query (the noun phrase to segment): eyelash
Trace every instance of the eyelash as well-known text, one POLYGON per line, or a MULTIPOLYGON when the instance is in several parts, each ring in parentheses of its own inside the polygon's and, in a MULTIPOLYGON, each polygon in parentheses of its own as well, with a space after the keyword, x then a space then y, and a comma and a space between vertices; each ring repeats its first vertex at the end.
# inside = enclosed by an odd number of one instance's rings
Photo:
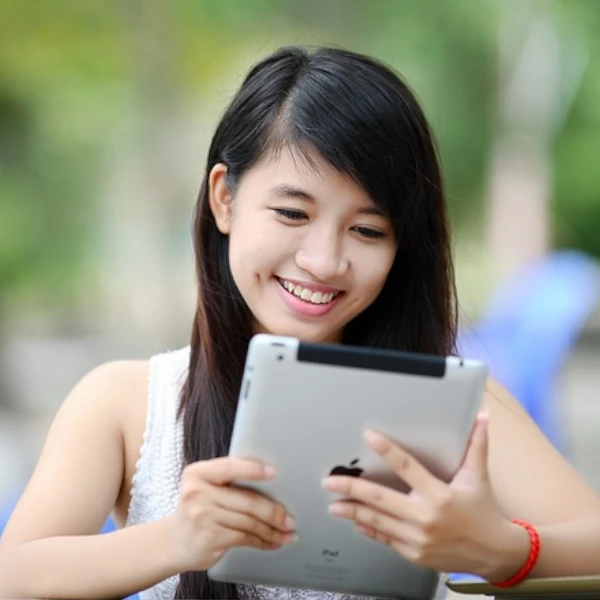
POLYGON ((385 235, 383 232, 369 228, 359 226, 354 228, 355 232, 356 231, 362 236, 369 239, 382 239, 385 235))
MULTIPOLYGON (((274 211, 279 215, 291 221, 300 221, 307 218, 307 216, 304 212, 293 209, 279 208, 275 208, 274 211)), ((352 228, 360 235, 368 239, 374 240, 383 238, 386 235, 382 232, 374 229, 359 226, 352 228)))
POLYGON ((294 221, 299 221, 303 219, 307 218, 307 216, 304 212, 292 209, 282 208, 275 208, 274 211, 279 215, 287 219, 294 221))

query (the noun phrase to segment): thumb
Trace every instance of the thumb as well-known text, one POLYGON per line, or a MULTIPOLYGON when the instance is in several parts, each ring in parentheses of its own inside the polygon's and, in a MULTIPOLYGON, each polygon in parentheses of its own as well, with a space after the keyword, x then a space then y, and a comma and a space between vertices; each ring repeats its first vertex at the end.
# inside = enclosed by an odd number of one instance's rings
POLYGON ((478 414, 476 422, 472 432, 469 444, 461 470, 468 470, 482 480, 487 480, 488 474, 488 470, 487 466, 488 460, 488 435, 489 413, 487 408, 478 414))

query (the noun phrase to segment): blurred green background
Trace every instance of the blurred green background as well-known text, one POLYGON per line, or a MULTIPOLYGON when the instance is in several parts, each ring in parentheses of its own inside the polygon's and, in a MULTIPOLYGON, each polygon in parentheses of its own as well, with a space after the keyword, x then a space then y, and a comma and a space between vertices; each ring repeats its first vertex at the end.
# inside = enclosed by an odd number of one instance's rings
MULTIPOLYGON (((465 307, 475 312, 495 285, 499 251, 489 243, 490 185, 495 149, 505 144, 525 151, 548 168, 543 186, 548 228, 541 234, 547 247, 569 246, 600 256, 599 148, 600 144, 600 2, 593 0, 419 0, 302 0, 227 0, 29 1, 4 0, 0 5, 0 330, 108 331, 135 312, 140 323, 172 305, 172 295, 160 298, 161 290, 194 278, 189 266, 190 214, 202 173, 205 147, 219 114, 249 65, 282 44, 341 45, 376 56, 392 65, 405 77, 421 99, 437 135, 446 174, 465 307), (140 305, 136 282, 143 287, 144 308, 124 308, 129 303, 140 305), (178 279, 171 271, 184 269, 178 279)), ((177 298, 189 311, 188 288, 177 298)), ((511 211, 514 228, 527 217, 511 211)), ((522 236, 528 237, 528 225, 522 224, 522 236)))

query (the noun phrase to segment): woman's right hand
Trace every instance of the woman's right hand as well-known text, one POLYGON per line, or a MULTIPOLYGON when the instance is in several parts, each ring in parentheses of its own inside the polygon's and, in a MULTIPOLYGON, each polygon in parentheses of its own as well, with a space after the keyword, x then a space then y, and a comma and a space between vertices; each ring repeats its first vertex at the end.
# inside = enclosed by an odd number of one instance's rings
POLYGON ((295 540, 295 523, 284 507, 257 492, 231 486, 231 482, 257 482, 272 479, 275 474, 275 469, 253 460, 224 457, 189 464, 183 471, 178 508, 170 518, 172 551, 180 572, 195 570, 206 570, 215 565, 228 549, 238 546, 247 546, 267 550, 275 550, 295 540))

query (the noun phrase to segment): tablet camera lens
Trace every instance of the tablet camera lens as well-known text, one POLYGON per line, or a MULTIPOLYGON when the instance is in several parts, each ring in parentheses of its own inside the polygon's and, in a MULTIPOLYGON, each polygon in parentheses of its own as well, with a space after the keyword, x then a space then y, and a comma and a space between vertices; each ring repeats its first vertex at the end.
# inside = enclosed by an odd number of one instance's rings
POLYGON ((277 360, 280 361, 282 361, 284 358, 284 356, 280 354, 277 356, 277 360))

